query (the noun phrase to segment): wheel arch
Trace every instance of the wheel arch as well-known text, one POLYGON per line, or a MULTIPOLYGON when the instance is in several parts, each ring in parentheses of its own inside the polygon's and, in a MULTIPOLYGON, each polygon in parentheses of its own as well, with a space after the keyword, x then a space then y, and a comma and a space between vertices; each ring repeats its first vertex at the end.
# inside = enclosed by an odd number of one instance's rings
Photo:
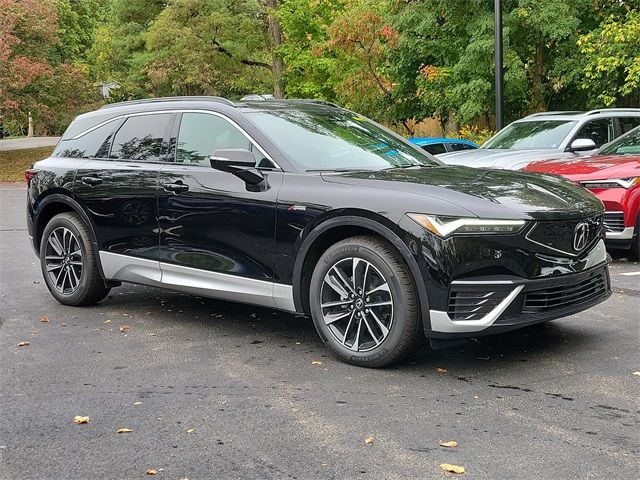
MULTIPOLYGON (((33 244, 36 251, 39 255, 41 239, 43 233, 46 226, 53 217, 61 213, 68 212, 73 212, 78 214, 87 225, 91 233, 91 242, 97 247, 95 232, 94 227, 89 216, 79 204, 71 196, 61 193, 53 193, 48 195, 39 202, 35 210, 34 217, 33 244)), ((98 259, 98 265, 101 275, 103 275, 102 267, 98 259)))
POLYGON ((293 270, 293 292, 294 304, 297 311, 309 314, 309 288, 311 275, 317 261, 327 248, 340 240, 354 236, 372 234, 380 236, 390 243, 400 254, 411 274, 418 294, 420 313, 423 323, 423 328, 430 327, 429 308, 428 298, 425 285, 418 265, 409 248, 393 230, 380 222, 368 217, 355 215, 342 215, 325 220, 314 228, 306 237, 299 248, 293 270))

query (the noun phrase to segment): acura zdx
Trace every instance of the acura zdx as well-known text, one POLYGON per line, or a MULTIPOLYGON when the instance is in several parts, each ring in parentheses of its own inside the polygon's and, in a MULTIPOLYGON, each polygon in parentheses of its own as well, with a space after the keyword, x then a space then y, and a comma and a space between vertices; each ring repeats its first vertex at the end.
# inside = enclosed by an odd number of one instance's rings
POLYGON ((610 295, 608 260, 603 241, 603 204, 588 191, 557 176, 447 166, 394 133, 360 115, 325 102, 308 100, 234 102, 216 97, 176 97, 113 104, 75 118, 50 157, 37 163, 25 173, 28 185, 27 226, 49 291, 61 304, 77 306, 96 303, 124 281, 310 315, 323 342, 345 362, 372 367, 386 366, 402 358, 425 335, 438 348, 471 337, 502 332, 576 313, 603 301, 610 295))

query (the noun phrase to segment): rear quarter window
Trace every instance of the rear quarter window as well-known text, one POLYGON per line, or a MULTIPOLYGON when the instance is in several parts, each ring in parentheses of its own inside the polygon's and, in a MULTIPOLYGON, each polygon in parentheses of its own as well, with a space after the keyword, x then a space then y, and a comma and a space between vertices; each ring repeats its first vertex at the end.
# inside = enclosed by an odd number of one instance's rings
POLYGON ((107 123, 77 137, 67 139, 63 138, 57 146, 52 155, 54 157, 77 158, 107 158, 113 134, 117 128, 121 124, 121 120, 114 120, 107 123))
POLYGON ((435 143, 431 144, 423 145, 422 148, 429 153, 433 155, 441 154, 446 152, 446 149, 444 143, 435 143))

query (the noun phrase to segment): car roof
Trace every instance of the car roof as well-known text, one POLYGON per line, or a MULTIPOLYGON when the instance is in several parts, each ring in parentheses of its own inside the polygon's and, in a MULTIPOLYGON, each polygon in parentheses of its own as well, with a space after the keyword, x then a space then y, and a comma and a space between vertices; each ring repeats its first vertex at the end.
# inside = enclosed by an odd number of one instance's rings
POLYGON ((587 111, 561 111, 539 112, 527 116, 514 122, 535 121, 555 120, 574 121, 597 118, 622 117, 629 116, 640 117, 640 108, 610 108, 608 109, 602 109, 587 111))

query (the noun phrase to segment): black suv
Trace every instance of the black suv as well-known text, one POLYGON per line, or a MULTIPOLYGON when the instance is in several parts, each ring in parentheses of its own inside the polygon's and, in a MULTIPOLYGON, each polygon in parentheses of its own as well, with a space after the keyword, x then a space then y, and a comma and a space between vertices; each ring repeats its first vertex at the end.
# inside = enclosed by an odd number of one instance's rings
POLYGON ((603 235, 603 205, 589 191, 556 177, 507 171, 447 166, 385 128, 357 114, 324 102, 308 100, 234 102, 214 97, 185 97, 137 101, 111 105, 75 118, 52 155, 28 170, 28 227, 49 291, 65 305, 87 305, 101 300, 120 282, 138 283, 311 315, 322 340, 344 361, 366 366, 385 366, 404 356, 423 334, 437 347, 474 336, 502 332, 579 312, 606 299, 611 293, 603 235))

